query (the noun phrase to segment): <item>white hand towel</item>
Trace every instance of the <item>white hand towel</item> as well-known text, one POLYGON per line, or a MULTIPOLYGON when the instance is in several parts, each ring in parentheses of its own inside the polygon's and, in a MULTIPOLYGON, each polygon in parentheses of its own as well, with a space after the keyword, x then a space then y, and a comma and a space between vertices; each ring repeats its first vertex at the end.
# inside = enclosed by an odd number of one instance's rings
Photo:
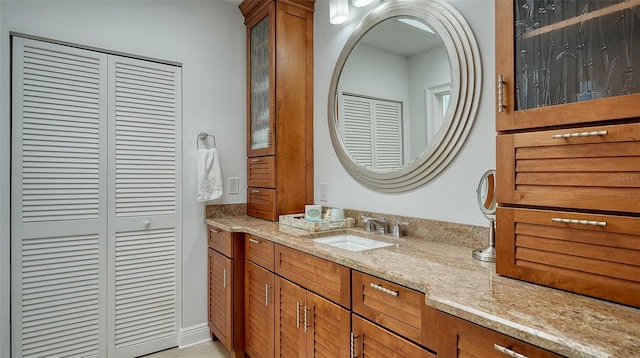
POLYGON ((202 202, 216 199, 222 196, 223 192, 221 171, 217 151, 214 147, 210 149, 198 149, 197 162, 197 200, 202 202))

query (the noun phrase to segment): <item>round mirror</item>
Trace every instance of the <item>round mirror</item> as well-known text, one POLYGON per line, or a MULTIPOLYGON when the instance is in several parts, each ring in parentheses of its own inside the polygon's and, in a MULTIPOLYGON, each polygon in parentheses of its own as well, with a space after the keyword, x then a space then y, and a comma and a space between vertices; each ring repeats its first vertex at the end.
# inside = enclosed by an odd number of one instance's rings
POLYGON ((443 0, 419 1, 389 1, 370 13, 349 38, 336 64, 329 91, 329 129, 333 145, 342 164, 353 177, 366 186, 379 191, 396 192, 411 190, 431 180, 449 164, 462 145, 473 123, 480 93, 481 69, 477 44, 465 20, 453 7, 443 0))
POLYGON ((496 172, 492 169, 493 170, 489 170, 483 174, 479 182, 477 190, 477 197, 480 208, 482 212, 488 219, 493 220, 495 219, 495 213, 497 204, 495 192, 495 176, 496 172))

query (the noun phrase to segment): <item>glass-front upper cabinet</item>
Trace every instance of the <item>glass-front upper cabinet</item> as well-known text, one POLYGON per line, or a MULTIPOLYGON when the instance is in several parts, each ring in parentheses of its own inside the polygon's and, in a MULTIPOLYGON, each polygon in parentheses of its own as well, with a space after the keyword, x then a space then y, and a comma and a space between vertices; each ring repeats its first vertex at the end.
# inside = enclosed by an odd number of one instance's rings
POLYGON ((274 135, 274 89, 273 77, 274 69, 274 54, 272 38, 273 26, 272 22, 274 5, 267 7, 247 24, 248 31, 247 35, 248 86, 248 145, 247 152, 249 157, 269 155, 275 154, 274 135))
POLYGON ((496 0, 496 69, 497 131, 503 131, 636 117, 640 99, 640 0, 496 0))

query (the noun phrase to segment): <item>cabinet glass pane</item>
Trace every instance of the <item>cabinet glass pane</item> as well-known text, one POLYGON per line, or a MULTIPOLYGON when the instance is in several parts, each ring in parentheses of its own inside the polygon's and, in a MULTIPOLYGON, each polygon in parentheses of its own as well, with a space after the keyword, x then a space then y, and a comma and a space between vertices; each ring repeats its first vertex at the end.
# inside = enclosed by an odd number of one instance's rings
POLYGON ((270 144, 269 107, 270 102, 269 95, 269 17, 267 16, 251 29, 250 43, 250 84, 251 122, 250 126, 251 140, 251 149, 269 148, 270 144))
POLYGON ((636 93, 640 92, 640 0, 515 0, 515 72, 517 109, 521 110, 546 106, 636 93))

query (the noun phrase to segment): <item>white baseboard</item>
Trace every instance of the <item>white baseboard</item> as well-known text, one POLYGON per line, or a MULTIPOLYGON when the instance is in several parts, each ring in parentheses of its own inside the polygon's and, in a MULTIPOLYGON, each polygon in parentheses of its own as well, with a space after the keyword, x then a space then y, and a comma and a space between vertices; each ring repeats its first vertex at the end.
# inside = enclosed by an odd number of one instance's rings
POLYGON ((203 323, 180 329, 180 335, 179 346, 181 349, 201 343, 206 341, 210 341, 211 337, 209 329, 207 323, 203 323))

